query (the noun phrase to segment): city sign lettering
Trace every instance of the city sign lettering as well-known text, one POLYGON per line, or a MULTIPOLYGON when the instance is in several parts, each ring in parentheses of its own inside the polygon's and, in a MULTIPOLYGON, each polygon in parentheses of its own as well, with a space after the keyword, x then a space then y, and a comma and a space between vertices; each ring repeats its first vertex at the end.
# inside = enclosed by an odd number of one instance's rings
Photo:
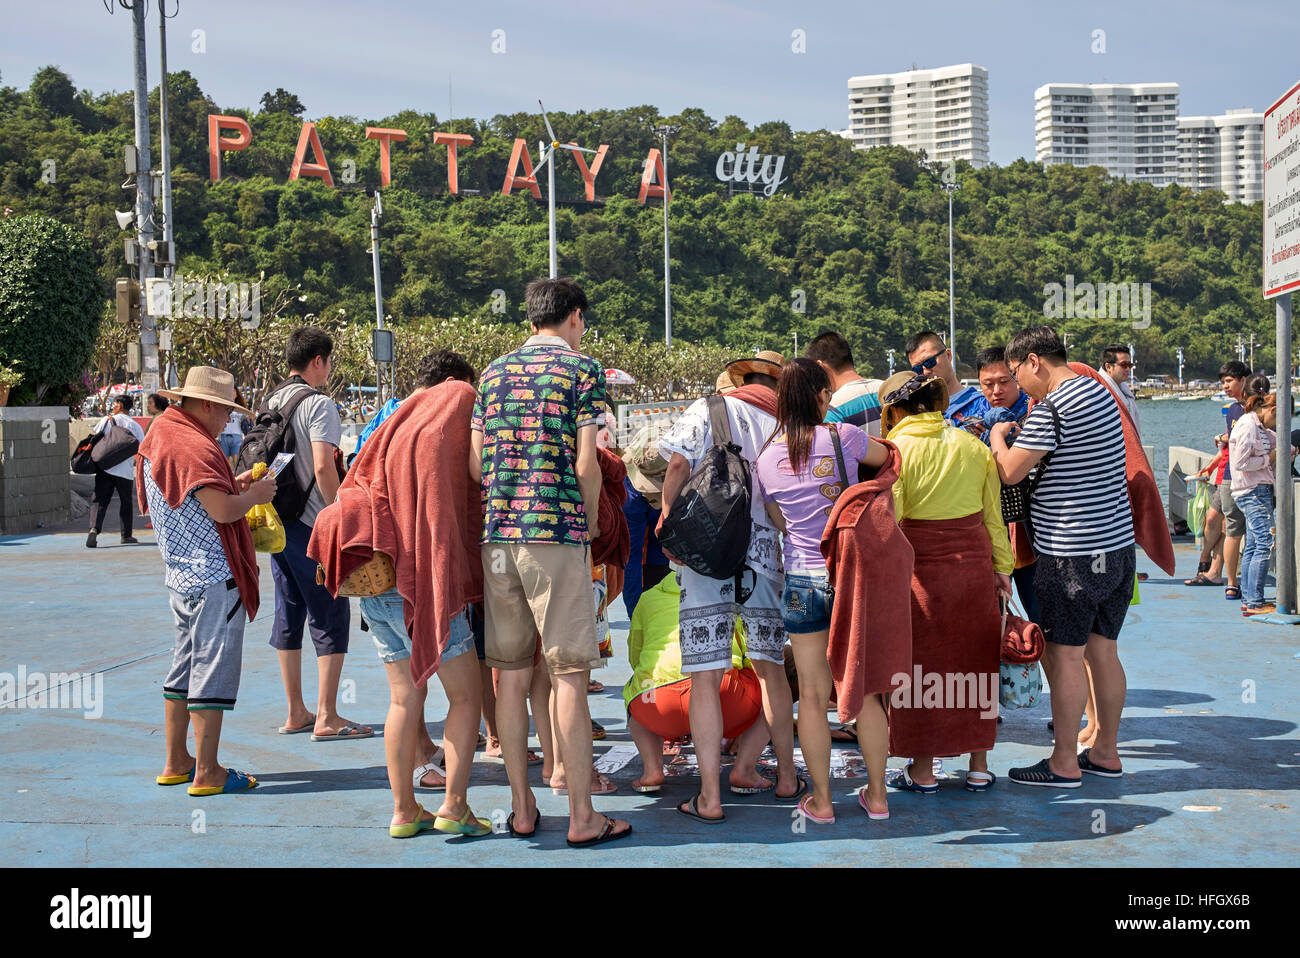
POLYGON ((737 143, 735 151, 726 151, 719 155, 715 168, 716 178, 722 182, 746 183, 752 186, 760 181, 765 185, 762 192, 766 196, 771 197, 783 182, 789 180, 781 178, 786 156, 760 155, 757 146, 750 146, 746 153, 746 143, 737 143))

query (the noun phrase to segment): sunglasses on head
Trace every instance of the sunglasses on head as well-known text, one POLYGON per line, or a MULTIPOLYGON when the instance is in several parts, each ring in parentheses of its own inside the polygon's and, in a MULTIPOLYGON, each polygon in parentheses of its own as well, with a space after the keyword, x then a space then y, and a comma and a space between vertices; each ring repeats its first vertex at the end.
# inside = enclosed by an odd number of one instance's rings
POLYGON ((916 364, 911 367, 913 372, 918 375, 922 375, 926 369, 933 369, 936 365, 940 354, 937 353, 920 363, 916 364))

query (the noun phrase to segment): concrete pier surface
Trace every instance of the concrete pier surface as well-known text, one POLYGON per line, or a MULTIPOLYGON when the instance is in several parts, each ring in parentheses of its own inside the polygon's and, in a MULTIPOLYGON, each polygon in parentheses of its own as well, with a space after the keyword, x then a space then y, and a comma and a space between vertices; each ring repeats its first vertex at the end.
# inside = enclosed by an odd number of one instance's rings
MULTIPOLYGON (((529 769, 544 822, 536 838, 450 838, 431 831, 407 842, 391 840, 385 830, 392 810, 381 735, 389 698, 385 674, 353 605, 352 648, 343 671, 342 713, 377 729, 372 740, 312 743, 307 735, 277 735, 286 712, 276 655, 267 643, 274 605, 268 558, 262 555, 263 610, 247 628, 238 708, 225 716, 220 760, 259 778, 259 788, 237 795, 197 798, 153 783, 164 762, 162 683, 170 661, 172 622, 152 530, 137 527, 140 545, 121 546, 111 523, 92 552, 81 530, 0 538, 0 683, 39 673, 91 673, 91 690, 102 681, 102 701, 67 701, 65 706, 0 708, 0 864, 7 866, 549 866, 553 865, 706 866, 944 865, 949 866, 1290 866, 1295 860, 1300 774, 1300 629, 1251 623, 1219 588, 1184 588, 1197 563, 1190 544, 1178 545, 1179 575, 1171 580, 1139 554, 1139 569, 1150 573, 1119 641, 1130 687, 1119 741, 1127 775, 1115 781, 1087 775, 1077 791, 1022 787, 1005 781, 1006 770, 1045 757, 1051 742, 1048 705, 1007 713, 989 763, 1000 779, 987 793, 963 790, 964 758, 945 760, 946 779, 938 796, 890 792, 890 821, 869 822, 852 793, 864 783, 856 747, 836 745, 835 825, 809 825, 767 797, 724 794, 726 826, 695 823, 674 809, 698 790, 693 774, 671 774, 658 795, 639 795, 629 787, 642 770, 637 756, 611 774, 619 792, 595 799, 596 808, 633 822, 632 837, 594 850, 565 847, 567 800, 540 784, 540 767, 529 769)), ((607 689, 589 697, 593 716, 609 729, 595 755, 631 745, 620 692, 627 677, 625 613, 620 599, 613 607, 616 657, 594 675, 607 689)), ((471 776, 470 802, 478 815, 503 821, 510 802, 504 767, 479 752, 471 776)), ((435 679, 425 713, 437 741, 447 702, 435 679)), ((304 685, 309 706, 316 696, 313 653, 304 654, 304 685)), ((420 792, 418 799, 436 808, 439 794, 420 792)))

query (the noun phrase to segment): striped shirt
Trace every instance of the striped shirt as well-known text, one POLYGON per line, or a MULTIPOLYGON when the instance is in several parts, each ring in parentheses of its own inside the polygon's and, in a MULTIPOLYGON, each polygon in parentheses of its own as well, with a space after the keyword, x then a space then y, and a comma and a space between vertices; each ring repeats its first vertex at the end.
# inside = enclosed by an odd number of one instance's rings
POLYGON ((1086 376, 1069 379, 1046 397, 1059 414, 1060 438, 1058 443, 1050 411, 1040 403, 1030 413, 1020 434, 1015 438, 1015 448, 1054 451, 1029 505, 1035 551, 1056 556, 1092 555, 1127 547, 1134 543, 1132 518, 1126 483, 1126 452, 1122 423, 1116 399, 1104 385, 1086 376))

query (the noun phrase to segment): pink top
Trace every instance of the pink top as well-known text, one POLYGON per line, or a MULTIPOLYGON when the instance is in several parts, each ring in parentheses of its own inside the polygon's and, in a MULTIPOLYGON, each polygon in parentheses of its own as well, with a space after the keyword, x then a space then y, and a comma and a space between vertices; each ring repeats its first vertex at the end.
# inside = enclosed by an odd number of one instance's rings
POLYGON ((1274 431, 1264 427, 1256 413, 1250 412, 1240 417, 1232 427, 1228 444, 1230 461, 1231 491, 1234 497, 1241 495, 1252 490, 1261 484, 1274 484, 1274 468, 1269 460, 1269 453, 1278 445, 1274 431))
MULTIPOLYGON (((844 489, 829 428, 820 426, 815 430, 808 460, 804 463, 801 475, 793 475, 788 457, 788 450, 783 434, 766 447, 758 457, 754 471, 755 499, 777 503, 786 522, 787 532, 783 538, 784 567, 786 571, 825 571, 826 565, 821 553, 820 543, 834 502, 844 489)), ((836 423, 841 442, 844 461, 850 484, 856 483, 858 463, 867 455, 868 437, 866 431, 849 423, 836 423)))

